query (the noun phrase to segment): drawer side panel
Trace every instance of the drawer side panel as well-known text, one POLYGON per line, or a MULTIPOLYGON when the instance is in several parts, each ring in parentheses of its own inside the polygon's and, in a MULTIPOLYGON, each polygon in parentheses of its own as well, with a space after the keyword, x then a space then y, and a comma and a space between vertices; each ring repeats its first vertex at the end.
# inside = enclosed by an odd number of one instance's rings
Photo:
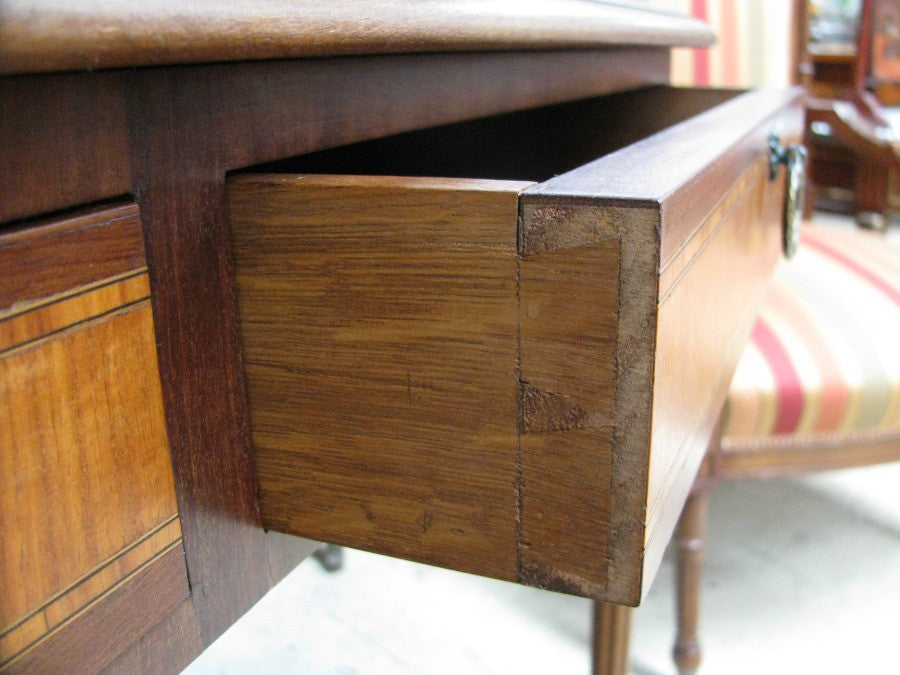
POLYGON ((263 519, 268 528, 498 578, 515 579, 517 377, 516 372, 516 225, 518 184, 488 181, 346 177, 244 176, 229 183, 229 217, 233 233, 239 310, 263 519))

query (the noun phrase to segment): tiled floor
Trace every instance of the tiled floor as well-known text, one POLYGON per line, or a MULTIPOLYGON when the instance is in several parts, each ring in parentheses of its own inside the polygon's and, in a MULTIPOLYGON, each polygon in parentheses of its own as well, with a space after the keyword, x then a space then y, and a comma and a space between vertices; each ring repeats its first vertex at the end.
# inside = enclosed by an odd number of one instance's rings
MULTIPOLYGON (((704 673, 900 673, 900 463, 791 480, 743 481, 722 485, 713 496, 703 600, 704 673)), ((349 550, 344 570, 330 575, 312 561, 303 564, 195 662, 188 673, 426 674, 588 673, 590 605, 587 601, 349 550)), ((673 628, 672 565, 667 557, 644 605, 635 614, 631 670, 642 675, 673 672, 669 654, 673 628)))

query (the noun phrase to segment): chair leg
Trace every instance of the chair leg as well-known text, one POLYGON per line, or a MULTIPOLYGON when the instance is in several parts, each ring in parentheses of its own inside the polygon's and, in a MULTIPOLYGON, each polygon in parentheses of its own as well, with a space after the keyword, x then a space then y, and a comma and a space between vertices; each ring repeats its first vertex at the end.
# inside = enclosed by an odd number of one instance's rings
POLYGON ((701 653, 698 637, 698 621, 702 558, 705 545, 709 485, 696 486, 683 508, 676 535, 677 555, 677 574, 676 583, 677 605, 677 637, 673 652, 674 659, 681 675, 689 675, 695 673, 700 663, 701 653))
POLYGON ((858 171, 855 189, 857 220, 862 227, 878 231, 882 231, 886 228, 889 221, 888 215, 889 209, 889 182, 890 166, 861 161, 858 171))
POLYGON ((334 572, 343 568, 343 547, 332 544, 326 544, 314 551, 313 556, 327 572, 334 572))
POLYGON ((629 648, 632 608, 626 606, 595 601, 593 624, 594 628, 593 643, 593 675, 624 675, 628 672, 629 654, 629 648))

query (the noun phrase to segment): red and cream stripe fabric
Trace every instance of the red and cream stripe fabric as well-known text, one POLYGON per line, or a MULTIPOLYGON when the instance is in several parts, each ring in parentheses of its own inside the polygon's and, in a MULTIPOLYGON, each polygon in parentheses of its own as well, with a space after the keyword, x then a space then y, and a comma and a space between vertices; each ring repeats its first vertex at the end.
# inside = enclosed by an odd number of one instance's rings
POLYGON ((717 43, 708 49, 674 49, 672 53, 671 82, 679 86, 745 87, 782 86, 789 84, 792 31, 792 3, 772 0, 644 0, 653 6, 693 16, 709 23, 717 37, 717 43))
POLYGON ((812 435, 900 428, 900 246, 880 235, 864 231, 812 225, 805 228, 796 257, 781 263, 765 299, 750 342, 737 369, 729 392, 723 436, 730 440, 762 438, 778 435, 812 435))

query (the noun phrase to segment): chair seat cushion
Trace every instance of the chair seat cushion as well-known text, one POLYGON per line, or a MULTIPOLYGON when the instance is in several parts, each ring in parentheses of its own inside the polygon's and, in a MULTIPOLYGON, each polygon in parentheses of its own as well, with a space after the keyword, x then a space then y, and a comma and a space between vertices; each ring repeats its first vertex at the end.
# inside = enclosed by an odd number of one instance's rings
POLYGON ((793 260, 781 262, 765 298, 750 341, 739 364, 730 389, 723 426, 723 441, 769 438, 775 436, 816 436, 900 429, 900 246, 886 236, 862 230, 829 226, 806 225, 802 234, 800 248, 793 260))

